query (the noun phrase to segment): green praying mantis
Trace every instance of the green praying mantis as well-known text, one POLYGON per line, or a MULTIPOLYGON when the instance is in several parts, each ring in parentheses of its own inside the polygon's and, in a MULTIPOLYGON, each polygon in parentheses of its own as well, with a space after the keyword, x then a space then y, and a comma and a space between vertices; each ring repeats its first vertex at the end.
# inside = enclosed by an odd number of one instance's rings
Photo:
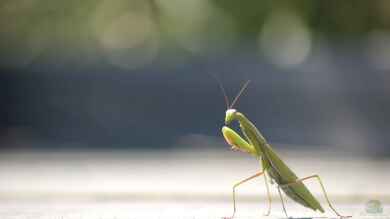
POLYGON ((250 120, 242 113, 232 108, 248 85, 250 81, 246 82, 241 89, 230 105, 229 104, 229 100, 221 83, 218 81, 221 89, 225 98, 226 106, 227 107, 225 121, 225 126, 222 127, 222 133, 227 143, 231 146, 233 150, 245 152, 257 158, 262 166, 262 171, 259 172, 233 185, 233 214, 231 218, 233 218, 236 212, 236 196, 235 191, 237 187, 248 181, 260 176, 264 176, 265 184, 267 192, 268 202, 268 209, 265 215, 269 215, 271 211, 271 200, 270 191, 267 178, 270 177, 270 183, 272 184, 276 183, 279 195, 281 200, 284 213, 288 217, 287 212, 282 195, 281 190, 291 199, 307 208, 324 213, 324 209, 318 201, 303 183, 303 181, 310 179, 317 179, 320 185, 328 205, 337 216, 341 218, 351 217, 349 216, 343 216, 336 211, 329 199, 324 186, 319 175, 313 175, 299 179, 294 172, 290 169, 274 150, 250 120), (237 121, 244 138, 243 138, 232 129, 227 126, 234 121, 237 121))

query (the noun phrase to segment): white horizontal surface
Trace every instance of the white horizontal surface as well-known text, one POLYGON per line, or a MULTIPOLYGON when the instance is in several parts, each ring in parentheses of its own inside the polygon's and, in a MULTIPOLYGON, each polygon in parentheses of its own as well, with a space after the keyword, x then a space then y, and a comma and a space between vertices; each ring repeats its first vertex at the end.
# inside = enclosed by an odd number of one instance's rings
MULTIPOLYGON (((113 152, 24 152, 1 153, 0 158, 0 218, 98 218, 217 218, 231 214, 231 190, 233 183, 260 170, 258 163, 255 159, 241 153, 224 150, 201 150, 199 151, 167 151, 162 153, 125 151, 113 152)), ((349 157, 323 152, 306 152, 282 151, 280 154, 296 173, 301 177, 316 174, 321 176, 331 198, 341 212, 354 215, 364 211, 364 203, 371 199, 378 199, 386 206, 390 201, 390 161, 370 159, 363 157, 349 157)), ((262 177, 238 188, 238 200, 241 218, 258 218, 265 206, 265 189, 262 177)), ((320 216, 288 200, 288 208, 292 216, 320 216)), ((327 211, 327 216, 333 216, 324 202, 319 185, 314 181, 307 181, 306 185, 320 199, 327 211)), ((272 194, 274 202, 273 218, 283 216, 277 196, 277 190, 272 186, 272 194)))
MULTIPOLYGON (((141 219, 145 218, 160 219, 220 219, 223 217, 231 216, 232 210, 231 203, 223 202, 209 202, 205 201, 201 202, 133 202, 97 201, 90 201, 88 202, 14 202, 5 204, 0 207, 0 217, 3 219, 98 219, 141 219)), ((238 207, 235 219, 277 219, 286 218, 283 213, 279 204, 274 205, 270 216, 264 216, 264 206, 256 203, 241 202, 238 207)), ((321 214, 302 208, 293 205, 287 207, 290 217, 299 218, 338 218, 330 211, 325 214, 321 214)), ((375 219, 375 217, 367 217, 365 211, 364 205, 351 205, 339 204, 337 207, 342 213, 351 215, 355 218, 370 219, 375 219)), ((383 214, 377 215, 382 217, 376 219, 389 219, 387 211, 383 214)), ((388 209, 388 205, 383 208, 388 209)))
MULTIPOLYGON (((161 153, 135 152, 65 152, 3 153, 0 158, 0 194, 9 193, 71 193, 75 194, 79 193, 134 194, 151 196, 168 195, 200 195, 221 196, 230 195, 232 184, 260 170, 258 163, 255 159, 239 152, 203 150, 204 151, 174 151, 161 153)), ((356 158, 339 156, 325 153, 297 153, 285 151, 280 153, 289 166, 301 177, 316 174, 320 175, 330 194, 337 196, 390 196, 390 160, 376 160, 360 157, 356 158)), ((240 192, 244 195, 260 195, 265 192, 262 177, 246 185, 240 192)), ((320 188, 315 181, 306 181, 314 193, 320 192, 320 188)))

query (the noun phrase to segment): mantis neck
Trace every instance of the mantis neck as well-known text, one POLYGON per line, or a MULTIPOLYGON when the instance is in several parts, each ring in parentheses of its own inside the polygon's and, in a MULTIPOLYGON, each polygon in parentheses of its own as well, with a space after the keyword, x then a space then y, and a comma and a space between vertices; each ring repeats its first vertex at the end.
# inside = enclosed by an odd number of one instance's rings
POLYGON ((262 156, 262 155, 264 151, 267 146, 267 142, 266 140, 261 134, 255 126, 250 120, 246 118, 244 114, 237 112, 236 114, 236 118, 240 125, 241 130, 250 142, 256 149, 257 153, 259 157, 262 156))

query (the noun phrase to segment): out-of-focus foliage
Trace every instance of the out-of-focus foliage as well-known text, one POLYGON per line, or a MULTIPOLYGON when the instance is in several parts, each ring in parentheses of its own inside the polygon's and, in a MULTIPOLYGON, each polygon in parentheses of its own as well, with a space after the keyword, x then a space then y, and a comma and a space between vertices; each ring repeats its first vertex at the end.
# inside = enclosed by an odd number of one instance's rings
MULTIPOLYGON (((19 65, 29 63, 39 56, 51 56, 61 47, 63 55, 70 51, 80 51, 80 56, 93 54, 97 50, 102 50, 108 54, 110 62, 125 67, 143 65, 161 54, 177 54, 181 57, 186 54, 201 55, 212 53, 220 53, 252 41, 256 41, 262 34, 264 26, 268 23, 270 18, 286 13, 293 16, 298 23, 301 30, 308 34, 309 38, 344 39, 356 39, 367 36, 374 31, 383 31, 387 32, 390 27, 390 3, 384 0, 380 1, 258 1, 210 0, 112 0, 59 1, 45 0, 3 0, 0 4, 0 49, 3 63, 19 65), (128 56, 134 57, 130 63, 128 56)), ((289 27, 289 20, 283 20, 279 21, 289 27)))
POLYGON ((244 36, 245 35, 250 36, 258 33, 260 27, 269 15, 281 9, 290 11, 300 17, 308 26, 311 31, 317 34, 331 38, 350 37, 358 37, 371 31, 378 29, 388 29, 390 26, 390 3, 387 1, 332 1, 312 1, 308 0, 302 1, 245 1, 245 2, 230 0, 215 0, 216 4, 220 7, 223 8, 236 19, 244 36))

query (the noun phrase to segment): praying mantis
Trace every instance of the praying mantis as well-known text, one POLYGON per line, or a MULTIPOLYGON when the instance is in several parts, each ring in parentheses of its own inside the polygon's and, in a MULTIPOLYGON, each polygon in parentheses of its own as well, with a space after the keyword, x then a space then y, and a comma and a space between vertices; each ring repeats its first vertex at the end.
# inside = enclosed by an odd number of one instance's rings
POLYGON ((233 150, 245 152, 257 158, 262 166, 262 171, 240 181, 233 186, 233 215, 230 217, 233 218, 236 212, 236 198, 235 191, 237 187, 257 177, 262 176, 264 177, 268 200, 268 209, 265 215, 268 216, 271 211, 271 200, 270 191, 267 178, 270 177, 270 183, 272 184, 276 183, 279 195, 281 200, 284 213, 288 217, 287 212, 282 195, 281 190, 290 198, 301 205, 302 205, 315 211, 325 212, 319 201, 315 198, 309 190, 302 182, 309 179, 317 179, 320 185, 328 205, 337 216, 341 218, 346 218, 352 216, 343 216, 337 212, 331 203, 327 194, 324 186, 319 175, 313 175, 302 178, 298 178, 294 172, 290 169, 275 151, 250 120, 242 113, 233 108, 235 104, 248 85, 250 81, 246 82, 232 102, 231 104, 221 83, 218 81, 221 89, 225 98, 226 106, 225 126, 222 127, 222 133, 227 143, 231 146, 233 150), (237 121, 244 138, 232 129, 228 127, 233 121, 237 121))

